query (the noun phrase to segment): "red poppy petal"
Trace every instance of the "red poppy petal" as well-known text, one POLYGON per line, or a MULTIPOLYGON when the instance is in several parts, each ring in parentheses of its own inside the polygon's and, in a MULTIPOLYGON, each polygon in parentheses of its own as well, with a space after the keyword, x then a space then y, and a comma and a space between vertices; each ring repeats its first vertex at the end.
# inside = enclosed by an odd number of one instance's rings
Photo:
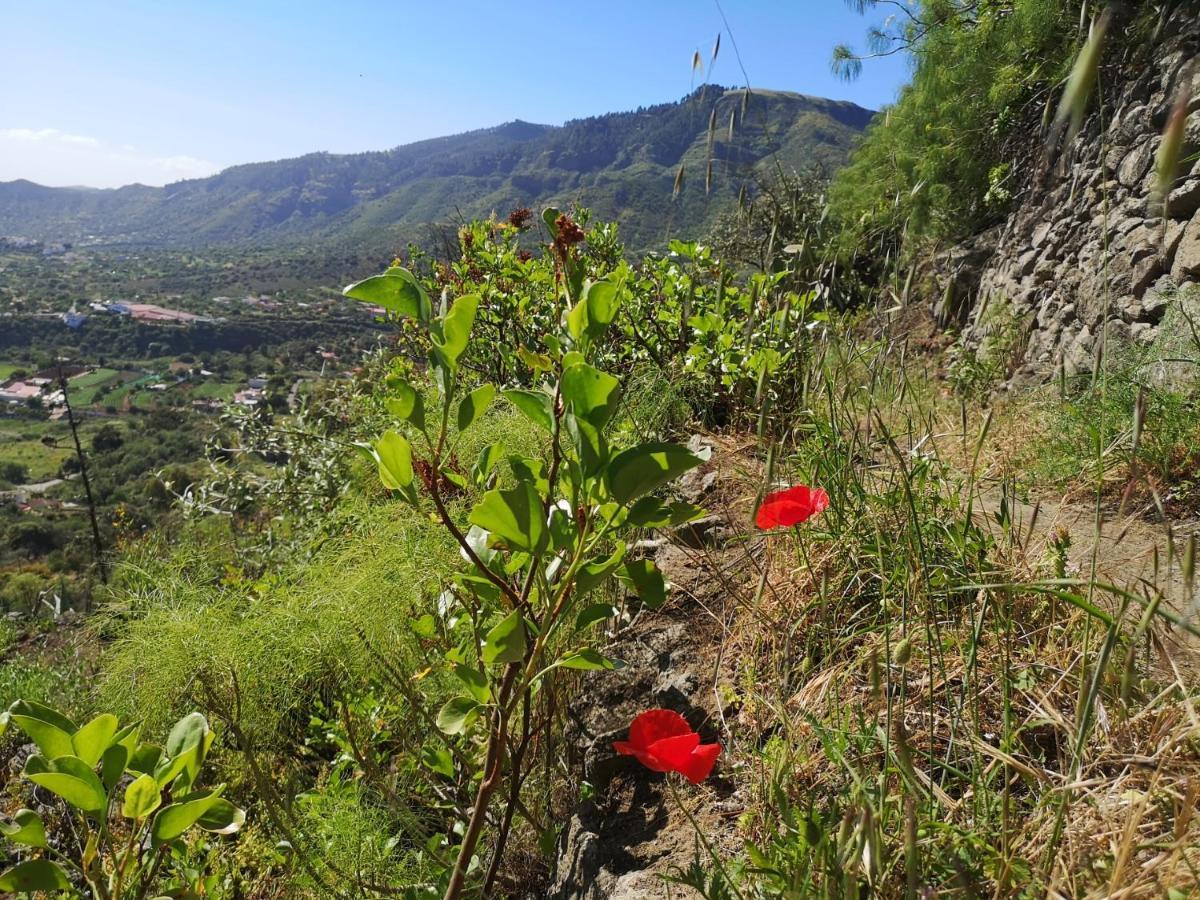
POLYGON ((756 517, 756 525, 761 529, 770 529, 782 526, 789 527, 805 520, 810 514, 808 507, 798 503, 790 498, 783 498, 762 504, 756 517))
POLYGON ((716 760, 720 756, 722 749, 720 744, 713 744, 695 746, 690 754, 684 768, 679 771, 693 784, 698 784, 705 780, 711 772, 716 760))
POLYGON ((755 521, 756 527, 762 530, 768 530, 776 527, 780 524, 778 520, 776 504, 769 504, 765 502, 758 508, 755 521))
POLYGON ((791 488, 769 494, 765 497, 756 515, 756 524, 758 528, 766 530, 778 527, 789 527, 802 523, 812 516, 828 507, 829 499, 827 494, 822 488, 813 489, 802 484, 791 488))
POLYGON ((664 709, 650 709, 637 716, 630 725, 629 736, 629 743, 644 750, 658 740, 692 732, 686 721, 678 712, 664 709))
POLYGON ((666 772, 673 771, 674 767, 661 759, 651 751, 645 750, 636 750, 634 755, 644 766, 652 771, 659 772, 666 772))
POLYGON ((675 771, 684 772, 687 766, 690 755, 699 743, 699 736, 693 732, 686 734, 673 736, 656 741, 646 751, 654 757, 666 767, 662 771, 675 771))

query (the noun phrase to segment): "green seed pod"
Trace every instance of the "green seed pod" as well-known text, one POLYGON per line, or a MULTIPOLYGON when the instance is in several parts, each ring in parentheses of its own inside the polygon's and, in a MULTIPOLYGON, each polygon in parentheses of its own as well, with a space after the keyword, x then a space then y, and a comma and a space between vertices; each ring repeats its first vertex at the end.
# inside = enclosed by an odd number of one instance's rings
POLYGON ((912 654, 912 643, 910 638, 903 638, 895 647, 893 651, 893 662, 898 665, 903 666, 909 662, 912 654))

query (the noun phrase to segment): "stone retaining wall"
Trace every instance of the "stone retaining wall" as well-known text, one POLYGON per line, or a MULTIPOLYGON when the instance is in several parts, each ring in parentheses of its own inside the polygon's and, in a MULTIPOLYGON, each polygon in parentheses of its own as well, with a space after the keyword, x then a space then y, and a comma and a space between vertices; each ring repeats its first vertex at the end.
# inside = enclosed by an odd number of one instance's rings
POLYGON ((1027 186, 1005 223, 934 258, 931 270, 934 295, 928 297, 940 322, 962 324, 968 347, 983 347, 997 304, 1007 307, 1005 318, 1023 323, 1023 346, 1012 374, 1015 381, 1043 380, 1063 369, 1069 375, 1093 369, 1105 332, 1109 340, 1148 345, 1159 339, 1165 312, 1184 285, 1200 283, 1200 126, 1200 2, 1184 2, 1169 16, 1151 55, 1142 48, 1114 49, 1101 77, 1100 93, 1113 99, 1095 109, 1071 145, 1048 152, 1039 172, 1026 174, 1027 186), (1166 215, 1154 200, 1155 158, 1178 85, 1191 82, 1191 98, 1179 176, 1166 204, 1166 215))

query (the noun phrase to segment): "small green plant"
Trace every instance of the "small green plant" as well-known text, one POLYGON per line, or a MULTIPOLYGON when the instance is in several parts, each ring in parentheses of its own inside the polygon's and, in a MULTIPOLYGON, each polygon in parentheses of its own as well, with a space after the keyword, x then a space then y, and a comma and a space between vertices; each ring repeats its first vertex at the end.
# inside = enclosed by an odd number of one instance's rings
POLYGON ((435 714, 444 742, 430 747, 425 762, 432 770, 474 783, 474 800, 455 832, 462 837, 436 890, 450 900, 463 894, 469 877, 482 879, 485 894, 492 888, 515 814, 525 818, 543 843, 553 842, 551 821, 538 819, 522 802, 522 785, 542 761, 531 752, 554 718, 542 704, 552 677, 564 670, 612 670, 623 664, 600 653, 592 629, 618 612, 598 589, 619 578, 650 608, 665 602, 665 579, 650 560, 636 557, 625 538, 637 529, 681 524, 701 514, 693 505, 667 503, 654 492, 703 461, 680 445, 652 441, 623 449, 613 446, 611 431, 620 396, 620 380, 592 364, 629 290, 625 268, 594 278, 579 247, 586 237, 576 221, 552 208, 542 218, 552 237, 553 276, 540 282, 546 294, 537 302, 545 323, 507 364, 524 366, 516 387, 502 390, 491 382, 473 383, 463 361, 495 352, 493 343, 472 333, 477 321, 490 321, 479 294, 443 292, 438 311, 417 278, 399 265, 347 288, 346 296, 380 306, 407 323, 415 344, 425 348, 434 406, 427 408, 425 391, 404 376, 390 377, 388 407, 398 424, 364 450, 377 465, 382 484, 414 507, 427 502, 470 566, 454 576, 432 612, 415 624, 426 639, 438 641, 461 690, 435 714), (456 459, 460 436, 476 425, 500 395, 543 432, 545 443, 541 456, 510 455, 500 442, 487 445, 469 467, 456 459), (476 856, 487 822, 498 821, 491 833, 491 862, 485 866, 476 856), (456 497, 479 495, 461 522, 456 497), (494 800, 505 796, 506 811, 493 815, 494 800))
POLYGON ((970 399, 980 399, 999 383, 1009 376, 1021 344, 1022 322, 1011 304, 1005 301, 993 301, 984 310, 976 330, 981 335, 976 346, 968 343, 965 335, 960 335, 947 352, 947 376, 957 395, 970 399))
POLYGON ((225 786, 200 788, 201 770, 215 736, 203 716, 195 712, 178 721, 162 747, 142 740, 140 724, 121 727, 115 715, 103 714, 80 726, 45 704, 19 700, 0 716, 0 733, 15 725, 38 749, 27 758, 22 774, 26 781, 63 801, 53 822, 60 833, 48 837, 46 820, 33 809, 19 809, 10 820, 0 822, 0 834, 26 858, 0 875, 0 892, 75 891, 83 884, 95 900, 140 900, 156 887, 164 862, 174 853, 185 851, 184 837, 192 828, 227 835, 240 830, 245 813, 222 796, 225 786))

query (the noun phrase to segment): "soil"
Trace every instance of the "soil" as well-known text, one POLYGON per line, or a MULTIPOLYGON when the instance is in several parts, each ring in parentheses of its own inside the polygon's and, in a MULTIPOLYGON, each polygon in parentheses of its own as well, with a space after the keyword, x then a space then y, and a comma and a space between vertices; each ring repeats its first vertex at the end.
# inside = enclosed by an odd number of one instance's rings
MULTIPOLYGON (((1096 580, 1150 598, 1160 592, 1170 609, 1199 629, 1200 591, 1187 584, 1183 570, 1183 554, 1190 538, 1200 539, 1200 521, 1194 519, 1152 523, 1137 509, 1129 509, 1124 516, 1116 509, 1101 507, 1098 528, 1096 506, 1066 501, 1044 500, 1028 503, 1009 500, 1011 530, 1018 544, 1035 556, 1046 549, 1051 536, 1063 530, 1069 537, 1068 576, 1089 580, 1094 560, 1096 580)), ((1183 671, 1200 672, 1200 637, 1178 627, 1165 634, 1164 650, 1183 671)), ((999 497, 987 496, 978 504, 978 518, 999 538, 1004 530, 997 519, 1002 506, 999 497)))

